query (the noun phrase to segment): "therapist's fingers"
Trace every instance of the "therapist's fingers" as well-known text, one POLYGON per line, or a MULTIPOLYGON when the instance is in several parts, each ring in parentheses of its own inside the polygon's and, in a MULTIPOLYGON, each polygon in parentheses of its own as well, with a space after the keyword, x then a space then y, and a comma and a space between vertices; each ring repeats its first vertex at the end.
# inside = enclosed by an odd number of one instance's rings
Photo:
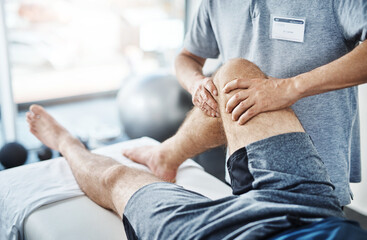
POLYGON ((214 117, 219 117, 219 110, 218 105, 215 99, 214 100, 214 96, 218 95, 217 89, 216 88, 211 77, 207 77, 196 82, 192 92, 192 100, 193 104, 204 112, 207 116, 214 117))
POLYGON ((202 108, 201 109, 207 116, 212 117, 219 117, 219 113, 214 110, 206 103, 204 103, 202 108))
POLYGON ((211 95, 216 96, 218 96, 218 92, 216 86, 215 86, 212 78, 211 77, 207 77, 209 78, 206 78, 204 86, 211 94, 211 95))
POLYGON ((209 116, 213 117, 217 117, 219 113, 218 103, 216 101, 207 89, 203 89, 205 90, 200 93, 200 98, 199 98, 201 109, 209 116), (205 110, 207 111, 204 111, 205 110))
POLYGON ((249 79, 242 79, 238 78, 240 79, 235 79, 229 82, 224 86, 223 91, 224 93, 228 93, 234 90, 239 89, 243 89, 248 88, 251 84, 251 80, 249 79))
MULTIPOLYGON (((250 109, 254 104, 250 99, 245 99, 247 100, 242 101, 236 106, 232 112, 232 120, 237 121, 242 115, 246 113, 246 111, 250 109)), ((239 124, 241 124, 241 121, 239 121, 239 124)), ((247 119, 242 119, 245 120, 247 119)))
POLYGON ((239 125, 243 125, 252 118, 256 116, 259 112, 257 108, 254 106, 253 106, 247 110, 244 114, 242 114, 238 120, 239 125))
POLYGON ((227 102, 226 107, 226 111, 229 113, 231 113, 235 107, 239 105, 242 102, 248 98, 249 94, 244 90, 238 92, 231 97, 230 98, 227 102))

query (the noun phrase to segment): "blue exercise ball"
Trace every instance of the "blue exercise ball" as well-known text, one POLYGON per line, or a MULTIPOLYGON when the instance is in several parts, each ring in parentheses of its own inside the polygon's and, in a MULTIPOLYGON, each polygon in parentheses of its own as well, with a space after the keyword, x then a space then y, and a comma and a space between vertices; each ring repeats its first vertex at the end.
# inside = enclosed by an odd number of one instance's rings
POLYGON ((175 133, 185 118, 187 113, 193 106, 191 101, 191 97, 179 84, 175 76, 167 74, 150 74, 141 76, 134 76, 128 79, 119 92, 117 97, 120 120, 127 136, 131 138, 138 138, 144 136, 151 137, 159 141, 163 141, 175 134, 175 133))

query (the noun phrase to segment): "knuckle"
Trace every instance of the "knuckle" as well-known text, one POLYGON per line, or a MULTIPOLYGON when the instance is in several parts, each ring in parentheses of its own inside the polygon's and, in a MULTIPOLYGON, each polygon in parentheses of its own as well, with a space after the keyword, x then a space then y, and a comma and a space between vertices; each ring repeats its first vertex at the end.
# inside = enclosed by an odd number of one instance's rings
POLYGON ((241 102, 240 102, 239 106, 242 108, 244 108, 246 105, 244 101, 243 101, 241 102))
POLYGON ((251 110, 250 108, 247 112, 249 117, 250 116, 254 116, 256 112, 255 110, 251 108, 251 110))
POLYGON ((240 95, 241 94, 237 93, 234 95, 234 99, 236 100, 239 100, 240 99, 240 95))
POLYGON ((254 97, 257 99, 261 97, 261 95, 260 91, 256 91, 254 94, 254 97))

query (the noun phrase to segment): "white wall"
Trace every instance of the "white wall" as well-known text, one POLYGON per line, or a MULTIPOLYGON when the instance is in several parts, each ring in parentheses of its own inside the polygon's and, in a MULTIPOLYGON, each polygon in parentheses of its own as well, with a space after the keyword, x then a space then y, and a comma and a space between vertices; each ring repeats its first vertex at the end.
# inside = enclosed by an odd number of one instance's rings
POLYGON ((362 165, 362 183, 356 183, 352 184, 352 190, 354 194, 354 199, 350 207, 359 212, 367 216, 367 84, 359 86, 359 97, 360 111, 361 133, 361 143, 362 165))

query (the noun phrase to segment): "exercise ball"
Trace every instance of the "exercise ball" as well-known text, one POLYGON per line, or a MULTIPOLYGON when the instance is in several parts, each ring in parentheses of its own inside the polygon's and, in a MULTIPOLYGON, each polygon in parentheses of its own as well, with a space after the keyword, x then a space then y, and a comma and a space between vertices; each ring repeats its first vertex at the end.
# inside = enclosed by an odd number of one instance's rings
POLYGON ((28 153, 26 149, 20 144, 16 142, 12 142, 4 145, 0 151, 0 161, 5 168, 10 168, 19 166, 24 164, 27 159, 28 153))
POLYGON ((42 145, 42 147, 37 151, 37 155, 40 161, 42 161, 46 160, 51 159, 53 155, 52 150, 48 147, 44 145, 42 145))
POLYGON ((117 97, 119 115, 122 126, 127 136, 131 138, 138 138, 143 136, 147 136, 155 139, 159 141, 163 141, 173 135, 177 130, 185 118, 188 111, 192 108, 191 97, 179 84, 175 76, 167 74, 151 74, 142 76, 134 76, 128 79, 126 83, 120 90, 117 97))

